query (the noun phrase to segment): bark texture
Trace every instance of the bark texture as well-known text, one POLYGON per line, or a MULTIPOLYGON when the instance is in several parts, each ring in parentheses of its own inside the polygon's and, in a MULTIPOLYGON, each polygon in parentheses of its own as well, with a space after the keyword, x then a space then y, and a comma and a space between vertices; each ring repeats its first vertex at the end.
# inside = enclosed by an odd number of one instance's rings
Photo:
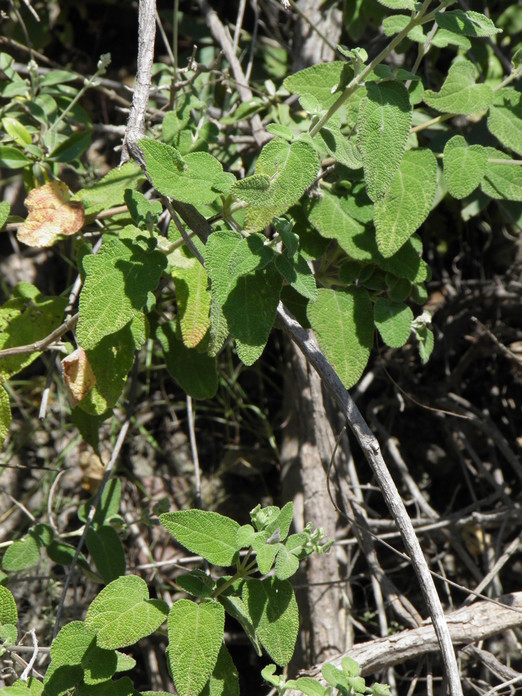
MULTIPOLYGON (((292 345, 288 345, 289 365, 285 387, 286 415, 281 450, 283 465, 283 500, 293 499, 296 512, 294 523, 302 528, 309 522, 324 529, 326 536, 332 540, 336 531, 337 514, 329 498, 326 483, 326 472, 335 444, 335 437, 326 415, 320 379, 314 371, 310 369, 301 353, 292 345)), ((334 550, 326 554, 314 554, 308 560, 306 572, 297 579, 299 605, 303 620, 300 635, 301 642, 296 651, 296 661, 303 666, 330 659, 346 649, 346 608, 343 607, 341 577, 338 559, 334 550)))

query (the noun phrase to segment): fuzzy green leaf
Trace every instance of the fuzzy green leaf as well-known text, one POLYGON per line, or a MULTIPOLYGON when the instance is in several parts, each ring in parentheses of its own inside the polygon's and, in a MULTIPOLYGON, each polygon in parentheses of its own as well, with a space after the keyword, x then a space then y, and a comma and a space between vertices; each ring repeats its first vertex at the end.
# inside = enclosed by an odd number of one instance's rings
POLYGON ((12 418, 9 395, 3 386, 0 383, 0 447, 8 435, 8 434, 12 418))
POLYGON ((212 294, 220 304, 230 331, 236 339, 238 354, 241 360, 247 365, 253 364, 261 354, 267 341, 275 319, 283 279, 272 265, 247 275, 235 276, 236 269, 250 267, 265 263, 264 257, 253 252, 247 245, 243 245, 241 235, 223 232, 211 234, 206 247, 206 265, 211 281, 212 294), (233 266, 236 258, 242 259, 238 266, 233 266))
POLYGON ((144 315, 135 315, 133 320, 119 331, 103 338, 90 350, 86 351, 87 358, 97 381, 93 388, 89 391, 79 404, 79 408, 93 415, 101 415, 109 409, 115 406, 124 388, 128 374, 133 364, 135 357, 135 351, 144 343, 145 330, 144 315))
POLYGON ((431 150, 419 150, 409 150, 405 155, 402 162, 385 194, 374 206, 377 244, 382 255, 387 258, 395 254, 424 221, 430 212, 434 200, 437 184, 437 161, 431 150))
POLYGON ((9 145, 0 145, 0 167, 7 169, 19 169, 31 164, 31 160, 17 147, 9 145))
POLYGON ((306 696, 325 696, 325 689, 319 682, 314 679, 310 677, 301 677, 296 680, 295 684, 295 688, 299 689, 306 696))
POLYGON ((299 561, 295 555, 289 552, 285 546, 281 543, 278 550, 275 566, 275 574, 278 579, 283 580, 287 579, 296 573, 299 567, 299 561))
POLYGON ((61 629, 51 646, 51 663, 46 673, 44 681, 46 694, 53 694, 66 688, 68 683, 71 687, 77 682, 79 674, 83 673, 83 678, 86 684, 96 684, 105 682, 115 674, 117 665, 117 656, 115 651, 100 648, 96 643, 96 635, 94 631, 88 628, 84 622, 75 621, 68 624, 61 629))
POLYGON ((469 146, 464 137, 458 135, 450 139, 447 143, 444 150, 444 177, 450 194, 457 199, 465 198, 477 188, 486 172, 488 155, 486 148, 480 145, 469 146))
POLYGON ((292 256, 288 253, 284 253, 277 256, 274 261, 274 266, 284 279, 299 293, 304 297, 313 301, 317 296, 317 289, 314 275, 303 256, 299 252, 292 256))
POLYGON ((200 555, 214 565, 221 566, 229 566, 236 562, 239 547, 235 538, 240 525, 230 518, 211 511, 194 510, 187 510, 160 514, 160 522, 176 539, 180 543, 193 553, 200 555))
POLYGON ((391 9, 398 10, 409 10, 413 11, 415 8, 415 0, 377 0, 380 4, 391 9))
POLYGON ((299 617, 297 604, 292 587, 288 581, 271 577, 263 580, 255 579, 247 580, 243 588, 243 601, 247 607, 257 634, 263 646, 273 660, 280 666, 288 664, 293 654, 299 626, 299 617))
POLYGON ((85 622, 87 626, 96 632, 98 646, 109 649, 126 647, 135 643, 142 638, 151 634, 164 622, 168 612, 167 606, 164 601, 149 598, 149 593, 147 585, 144 580, 136 576, 124 576, 113 581, 102 590, 91 604, 87 612, 85 622))
POLYGON ((10 205, 8 201, 1 201, 0 204, 0 230, 2 229, 5 223, 6 222, 10 212, 10 205))
POLYGON ((165 255, 150 246, 150 241, 136 228, 125 228, 129 236, 111 237, 105 239, 98 254, 84 257, 83 261, 86 277, 80 298, 77 336, 79 344, 86 350, 95 347, 104 337, 115 333, 127 325, 143 308, 146 304, 148 293, 156 289, 161 275, 167 264, 165 255))
POLYGON ((147 169, 156 190, 160 193, 178 201, 195 205, 210 204, 218 197, 219 193, 214 187, 223 174, 222 164, 213 156, 205 152, 187 153, 183 158, 175 148, 159 141, 150 139, 141 139, 138 144, 144 153, 147 169))
POLYGON ((368 82, 367 87, 367 96, 360 106, 357 128, 359 143, 364 165, 364 174, 369 197, 374 201, 378 200, 389 186, 402 160, 412 119, 412 110, 408 92, 403 83, 396 81, 384 81, 382 82, 368 82))
POLYGON ((445 12, 436 12, 435 16, 437 24, 441 27, 455 33, 470 37, 487 37, 492 36, 502 31, 502 30, 496 27, 491 19, 476 11, 450 10, 445 12))
POLYGON ((359 258, 358 250, 353 240, 365 232, 363 225, 356 221, 349 212, 350 208, 348 198, 335 195, 327 190, 323 190, 321 198, 315 201, 309 216, 309 220, 323 237, 330 239, 335 239, 344 251, 353 258, 359 258))
POLYGON ((216 358, 209 355, 194 348, 187 348, 178 337, 173 323, 169 322, 157 328, 156 335, 162 346, 168 371, 171 376, 176 380, 188 395, 195 399, 206 399, 211 398, 216 394, 218 387, 218 378, 216 358))
POLYGON ((239 678, 237 670, 227 649, 223 643, 220 649, 215 667, 209 680, 202 691, 200 696, 239 696, 239 678))
POLYGON ((85 214, 88 216, 113 207, 123 204, 125 191, 128 189, 134 189, 146 179, 139 166, 132 162, 127 162, 123 166, 115 168, 100 180, 88 188, 81 189, 72 198, 73 202, 77 200, 81 201, 85 209, 85 214))
POLYGON ((283 83, 287 90, 301 97, 311 98, 316 101, 320 109, 326 110, 338 99, 344 88, 353 77, 353 70, 346 61, 335 61, 327 63, 321 63, 304 69, 286 78, 283 83))
POLYGON ((170 668, 179 696, 198 696, 213 672, 223 640, 225 615, 223 607, 217 601, 204 601, 199 605, 190 600, 182 599, 174 603, 169 613, 168 622, 169 645, 167 651, 170 668))
POLYGON ((490 197, 496 199, 504 199, 512 201, 522 201, 522 167, 513 163, 513 161, 507 154, 492 148, 488 147, 488 164, 486 174, 481 183, 482 190, 490 197), (489 160, 505 160, 511 163, 506 165, 493 162, 489 160))
POLYGON ((262 647, 260 641, 256 635, 254 627, 246 606, 241 598, 232 594, 229 596, 223 593, 219 595, 218 599, 225 609, 227 613, 231 616, 240 624, 251 643, 258 657, 262 655, 262 647))
POLYGON ((329 154, 338 162, 351 169, 357 170, 363 166, 363 160, 358 146, 354 139, 356 138, 351 139, 342 133, 339 128, 332 123, 327 126, 322 128, 317 137, 318 137, 329 154))
POLYGON ((90 528, 86 540, 86 544, 93 561, 104 582, 108 583, 125 574, 126 564, 124 548, 120 539, 114 528, 108 525, 100 526, 97 530, 90 528))
POLYGON ((34 565, 40 561, 40 551, 39 546, 35 538, 30 534, 20 540, 14 541, 11 545, 7 547, 2 560, 2 566, 4 570, 13 572, 25 569, 34 565))
POLYGON ((398 348, 404 345, 407 341, 411 331, 411 326, 413 319, 413 312, 408 306, 402 303, 391 302, 383 298, 378 298, 375 303, 374 308, 374 318, 375 324, 385 344, 393 348, 398 348))
MULTIPOLYGON (((399 15, 394 15, 384 18, 382 25, 383 33, 387 36, 393 36, 404 30, 409 23, 411 19, 408 15, 398 14, 399 15)), ((420 25, 416 25, 408 32, 407 37, 410 41, 415 41, 419 43, 425 43, 427 39, 420 25)))
POLYGON ((20 680, 20 679, 10 686, 0 687, 0 696, 40 696, 43 692, 43 684, 31 676, 27 682, 20 680))
POLYGON ((495 94, 493 102, 490 108, 487 124, 489 130, 504 146, 509 148, 519 155, 522 155, 522 97, 520 91, 512 87, 506 87, 499 90, 495 94))
POLYGON ((476 67, 469 61, 462 59, 453 63, 449 70, 448 75, 439 92, 431 90, 424 90, 424 100, 426 104, 440 112, 468 115, 489 107, 493 100, 493 94, 491 86, 487 84, 476 84, 478 73, 476 67))
POLYGON ((208 277, 205 268, 191 253, 185 246, 178 252, 168 257, 172 265, 171 272, 174 281, 178 311, 179 324, 184 345, 188 348, 195 348, 201 341, 207 332, 210 325, 209 313, 211 296, 208 287, 208 277))
POLYGON ((347 290, 339 291, 324 289, 319 289, 317 301, 308 305, 307 315, 323 352, 340 377, 346 388, 352 387, 362 375, 368 361, 373 341, 373 328, 371 300, 365 290, 352 288, 347 290))
POLYGON ((18 614, 15 600, 10 590, 2 585, 0 585, 0 627, 9 624, 16 625, 18 620, 18 614))
MULTIPOLYGON (((59 326, 62 321, 67 300, 62 297, 46 297, 40 294, 37 289, 27 283, 25 289, 30 296, 18 296, 15 288, 14 297, 3 304, 0 308, 0 350, 22 345, 32 344, 48 335, 59 326)), ((0 384, 4 381, 32 363, 41 353, 36 352, 22 354, 0 359, 0 384)))
POLYGON ((245 220, 245 229, 249 231, 261 230, 271 223, 274 217, 285 213, 302 195, 313 182, 317 174, 319 166, 317 155, 312 145, 302 141, 289 142, 279 139, 271 141, 264 146, 257 161, 255 175, 236 182, 232 187, 231 192, 236 198, 246 203, 245 220), (260 188, 260 180, 266 183, 260 188))

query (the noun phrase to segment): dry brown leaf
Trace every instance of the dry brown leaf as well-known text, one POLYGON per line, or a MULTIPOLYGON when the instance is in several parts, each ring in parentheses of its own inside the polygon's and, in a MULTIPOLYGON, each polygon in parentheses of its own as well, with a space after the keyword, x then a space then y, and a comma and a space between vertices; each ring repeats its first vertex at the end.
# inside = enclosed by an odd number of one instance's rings
POLYGON ((62 360, 63 374, 65 386, 72 405, 75 406, 83 399, 92 388, 96 382, 96 377, 93 372, 85 352, 83 348, 79 348, 62 360))
POLYGON ((85 219, 83 205, 79 202, 70 200, 70 193, 65 183, 60 181, 53 181, 31 191, 25 201, 25 205, 29 213, 27 219, 18 229, 17 237, 20 242, 32 247, 45 247, 52 246, 60 235, 71 235, 77 233, 83 226, 85 219))

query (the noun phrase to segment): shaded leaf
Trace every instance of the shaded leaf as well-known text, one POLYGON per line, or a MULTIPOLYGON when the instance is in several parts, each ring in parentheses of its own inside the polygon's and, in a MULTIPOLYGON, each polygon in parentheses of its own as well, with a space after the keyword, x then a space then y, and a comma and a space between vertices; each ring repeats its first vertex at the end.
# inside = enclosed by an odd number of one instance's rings
POLYGON ((412 118, 412 109, 406 87, 400 81, 385 81, 381 82, 368 82, 367 87, 367 97, 360 106, 357 127, 359 145, 363 159, 365 180, 369 197, 374 201, 378 200, 389 186, 403 158, 412 118))
POLYGON ((353 288, 341 291, 320 288, 316 302, 308 304, 307 314, 320 346, 331 365, 333 366, 346 388, 352 387, 362 375, 368 361, 373 341, 373 326, 371 301, 365 290, 353 288))
POLYGON ((419 149, 406 152, 402 162, 384 196, 376 202, 374 208, 377 245, 382 255, 387 258, 395 254, 408 239, 420 226, 429 214, 434 200, 437 184, 437 161, 431 150, 423 150, 419 149))

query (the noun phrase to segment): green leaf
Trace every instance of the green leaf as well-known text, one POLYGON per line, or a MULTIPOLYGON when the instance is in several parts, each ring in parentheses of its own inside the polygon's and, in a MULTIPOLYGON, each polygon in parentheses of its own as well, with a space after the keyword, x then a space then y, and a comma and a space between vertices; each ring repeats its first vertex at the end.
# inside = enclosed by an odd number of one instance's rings
POLYGON ((455 33, 471 37, 489 37, 503 31, 496 27, 491 19, 476 11, 450 10, 445 12, 436 12, 435 15, 437 24, 441 27, 455 33))
POLYGON ((374 206, 377 245, 382 255, 387 258, 395 254, 408 239, 420 226, 429 214, 434 200, 437 184, 437 161, 432 151, 419 149, 406 152, 402 162, 385 194, 374 206))
MULTIPOLYGON (((60 565, 67 566, 72 564, 72 562, 76 555, 76 548, 73 546, 64 542, 53 540, 46 550, 49 558, 56 563, 60 565)), ((77 563, 79 567, 90 573, 90 568, 84 555, 80 553, 77 563)))
POLYGON ((215 583, 213 579, 208 576, 205 572, 199 569, 195 569, 189 573, 176 577, 176 584, 180 587, 187 593, 200 598, 210 598, 215 588, 215 583))
POLYGON ((117 656, 114 650, 101 649, 96 643, 96 634, 86 626, 85 622, 75 621, 68 624, 62 628, 53 642, 50 651, 51 663, 46 673, 44 681, 46 694, 53 694, 73 686, 78 682, 78 677, 82 675, 85 682, 89 684, 95 684, 105 682, 115 674, 117 663, 117 656))
POLYGON ((124 548, 120 539, 114 528, 108 525, 104 525, 96 529, 90 528, 86 540, 86 544, 93 561, 104 582, 108 583, 125 574, 126 564, 124 548))
POLYGON ((488 155, 487 149, 480 145, 469 146, 464 137, 458 135, 450 139, 447 143, 444 150, 444 177, 450 194, 457 199, 465 198, 477 188, 486 172, 488 155))
POLYGON ((267 544, 265 535, 261 534, 257 534, 252 542, 252 547, 256 554, 256 560, 259 571, 263 576, 269 573, 275 561, 279 546, 278 544, 267 544))
MULTIPOLYGON (((32 344, 44 338, 60 325, 63 319, 63 313, 68 299, 61 297, 47 297, 40 294, 37 289, 27 283, 28 287, 33 288, 35 292, 29 297, 14 297, 3 304, 0 308, 0 350, 22 345, 32 344)), ((0 383, 12 376, 29 365, 41 354, 34 352, 0 359, 0 383)))
POLYGON ((364 172, 368 195, 374 201, 378 200, 390 185, 403 157, 412 119, 412 110, 408 92, 404 84, 398 81, 385 81, 381 82, 368 82, 367 87, 367 98, 362 102, 359 112, 357 128, 359 143, 364 165, 364 172))
POLYGON ((262 656, 262 647, 257 636, 246 606, 240 597, 233 595, 227 595, 223 593, 218 596, 218 600, 224 607, 227 613, 235 619, 242 627, 253 646, 255 651, 258 656, 262 656))
POLYGON ((274 266, 284 279, 299 293, 304 297, 313 301, 317 296, 317 289, 314 275, 308 264, 304 258, 299 252, 292 256, 287 252, 276 256, 274 260, 274 266))
POLYGON ((321 63, 304 69, 287 77, 283 83, 285 89, 301 97, 311 98, 316 101, 320 109, 325 110, 335 103, 344 89, 353 77, 353 70, 346 61, 335 61, 327 63, 321 63))
POLYGON ((77 336, 79 344, 86 350, 93 348, 106 336, 114 334, 128 324, 143 308, 147 300, 148 293, 156 289, 161 275, 167 264, 166 255, 149 246, 149 241, 135 228, 125 228, 130 233, 134 233, 134 238, 105 238, 101 248, 97 254, 84 257, 83 261, 86 277, 80 298, 77 336))
POLYGON ((232 186, 231 192, 233 196, 247 204, 245 215, 245 230, 250 231, 262 230, 271 223, 274 217, 285 213, 302 195, 313 182, 318 172, 319 164, 314 148, 308 143, 299 140, 292 143, 279 139, 268 142, 263 148, 256 163, 256 174, 239 181, 232 186))
POLYGON ((24 125, 14 118, 10 117, 4 117, 2 120, 2 125, 5 131, 16 143, 22 147, 32 143, 32 137, 24 125))
POLYGON ((211 295, 208 289, 208 275, 203 265, 193 256, 189 250, 184 247, 177 253, 170 255, 169 260, 172 265, 171 272, 175 286, 179 323, 184 345, 188 348, 194 348, 200 343, 208 331, 210 324, 209 316, 211 295), (180 259, 180 264, 175 260, 180 259))
POLYGON ((402 303, 391 302, 383 298, 378 298, 375 303, 374 308, 374 322, 385 344, 393 348, 398 348, 404 345, 407 341, 411 331, 411 326, 413 319, 413 312, 408 306, 402 303))
MULTIPOLYGON (((398 15, 394 15, 384 18, 382 25, 383 33, 387 36, 392 36, 399 33, 404 30, 409 23, 411 19, 409 16, 400 14, 398 15)), ((415 41, 419 43, 425 43, 427 39, 420 25, 416 25, 408 32, 407 37, 410 41, 415 41)))
POLYGON ((0 687, 0 696, 40 696, 43 692, 43 684, 33 677, 30 677, 27 682, 18 679, 12 686, 0 687))
POLYGON ((23 570, 38 563, 40 559, 40 551, 38 543, 31 534, 18 541, 14 541, 11 545, 7 547, 2 560, 2 566, 4 570, 13 572, 23 570))
POLYGON ((136 691, 134 685, 128 676, 117 680, 105 681, 99 684, 93 685, 82 684, 78 688, 76 696, 136 696, 136 691))
POLYGON ((321 129, 317 136, 320 140, 329 154, 338 162, 351 169, 357 170, 363 166, 363 160, 358 146, 354 139, 356 138, 351 139, 342 133, 338 127, 333 124, 329 125, 321 129))
POLYGON ((293 654, 299 626, 299 617, 297 604, 292 587, 288 581, 271 577, 263 580, 255 579, 248 579, 243 588, 243 601, 247 607, 257 634, 263 646, 273 660, 280 666, 288 664, 293 654))
POLYGON ((237 670, 227 649, 223 643, 220 649, 215 667, 209 680, 201 692, 201 696, 239 696, 239 678, 237 670))
POLYGON ((295 684, 295 688, 299 689, 306 696, 325 696, 325 688, 318 682, 314 679, 310 677, 301 677, 296 680, 295 684))
POLYGON ((10 205, 8 201, 1 201, 0 204, 0 230, 1 230, 6 222, 10 212, 10 205))
POLYGON ((331 685, 338 689, 347 693, 351 692, 346 676, 340 669, 329 663, 325 663, 321 668, 321 672, 326 681, 331 685))
POLYGON ((136 576, 125 576, 115 580, 105 587, 94 600, 88 609, 85 621, 86 625, 96 632, 98 646, 109 649, 126 647, 135 643, 142 638, 151 634, 164 622, 168 612, 167 605, 163 601, 149 598, 149 593, 147 585, 144 580, 136 576))
POLYGON ((398 10, 415 10, 415 0, 377 0, 380 4, 391 9, 398 10))
POLYGON ((221 566, 229 566, 236 562, 239 549, 236 539, 236 533, 239 528, 239 524, 230 518, 215 512, 194 509, 160 514, 160 522, 180 543, 193 553, 200 555, 214 565, 221 566))
POLYGON ((2 445, 8 435, 12 418, 9 395, 3 386, 0 383, 0 446, 2 445))
POLYGON ((162 346, 168 372, 193 399, 207 399, 215 396, 218 386, 217 362, 215 357, 211 357, 205 353, 200 352, 196 349, 187 348, 182 341, 178 339, 174 324, 170 322, 157 328, 156 335, 162 346))
POLYGON ((250 252, 250 256, 244 257, 248 248, 241 244, 241 236, 236 233, 223 233, 213 233, 209 238, 206 248, 206 267, 210 277, 212 294, 221 306, 230 331, 236 339, 239 358, 247 365, 251 365, 261 354, 267 341, 275 319, 282 283, 281 277, 275 268, 271 265, 248 275, 234 276, 236 267, 229 265, 230 259, 238 259, 238 249, 242 250, 239 256, 242 260, 238 267, 245 268, 265 261, 263 257, 250 252))
POLYGON ((50 154, 48 158, 49 161, 60 162, 71 162, 77 159, 86 151, 90 144, 92 135, 91 131, 77 131, 58 145, 50 154))
POLYGON ((19 169, 24 167, 31 163, 31 160, 27 157, 16 147, 9 145, 0 145, 0 168, 13 169, 19 169))
POLYGON ((275 574, 278 579, 283 580, 287 579, 296 573, 299 567, 299 561, 295 555, 289 552, 285 546, 281 544, 278 551, 275 566, 275 574))
POLYGON ((124 199, 135 225, 144 229, 148 229, 149 221, 155 222, 162 212, 163 208, 161 201, 157 200, 151 201, 142 193, 131 189, 127 189, 124 194, 124 199))
POLYGON ((192 204, 198 206, 211 203, 218 197, 219 193, 214 187, 223 174, 222 164, 213 156, 205 152, 196 152, 187 154, 182 158, 179 152, 173 147, 159 141, 148 139, 141 139, 138 144, 144 153, 147 170, 157 191, 162 194, 181 202, 192 204))
MULTIPOLYGON (((354 219, 350 213, 350 205, 347 197, 340 197, 323 188, 321 197, 315 201, 309 216, 309 220, 323 237, 336 240, 344 251, 353 258, 361 258, 354 240, 365 233, 364 226, 354 219)), ((365 254, 365 258, 370 258, 369 254, 365 254)))
POLYGON ((136 349, 140 347, 136 342, 133 330, 135 324, 144 323, 144 316, 135 316, 133 321, 119 331, 103 338, 90 350, 86 351, 88 360, 96 379, 96 383, 79 404, 80 408, 93 415, 101 415, 111 408, 115 406, 124 388, 128 374, 134 362, 136 349))
POLYGON ((471 42, 468 38, 461 34, 456 33, 443 28, 439 28, 433 37, 432 44, 440 48, 445 48, 448 46, 457 46, 466 51, 471 50, 471 42))
POLYGON ((440 112, 468 115, 489 107, 493 100, 493 94, 491 86, 487 84, 476 84, 478 73, 476 67, 469 61, 462 59, 453 63, 449 70, 448 75, 439 92, 435 92, 431 90, 425 90, 424 95, 425 103, 440 112))
POLYGON ((352 387, 362 375, 368 361, 373 341, 373 326, 371 302, 366 290, 351 288, 341 291, 320 288, 316 302, 309 304, 307 314, 320 346, 331 365, 333 366, 346 388, 352 387))
POLYGON ((223 607, 217 601, 203 601, 200 605, 186 599, 181 599, 174 603, 169 613, 168 622, 168 630, 169 644, 167 652, 170 668, 179 696, 198 696, 213 672, 223 640, 225 615, 223 607))
POLYGON ((16 625, 18 620, 18 614, 15 600, 10 590, 2 585, 0 585, 0 627, 9 624, 16 625))
POLYGON ((140 168, 135 163, 127 162, 122 167, 117 167, 111 171, 101 179, 88 188, 81 189, 73 196, 71 200, 80 200, 84 206, 86 215, 88 216, 113 207, 123 204, 125 191, 128 189, 134 189, 146 179, 140 168))
POLYGON ((512 87, 506 87, 496 91, 493 102, 490 108, 487 124, 489 130, 504 146, 509 148, 519 155, 522 155, 522 99, 520 91, 512 87))
POLYGON ((522 201, 522 167, 516 164, 512 164, 513 160, 506 154, 493 148, 488 147, 488 164, 486 174, 481 183, 482 190, 490 197, 496 199, 506 199, 512 201, 522 201), (499 160, 505 160, 511 163, 505 165, 491 162, 492 159, 499 160))

